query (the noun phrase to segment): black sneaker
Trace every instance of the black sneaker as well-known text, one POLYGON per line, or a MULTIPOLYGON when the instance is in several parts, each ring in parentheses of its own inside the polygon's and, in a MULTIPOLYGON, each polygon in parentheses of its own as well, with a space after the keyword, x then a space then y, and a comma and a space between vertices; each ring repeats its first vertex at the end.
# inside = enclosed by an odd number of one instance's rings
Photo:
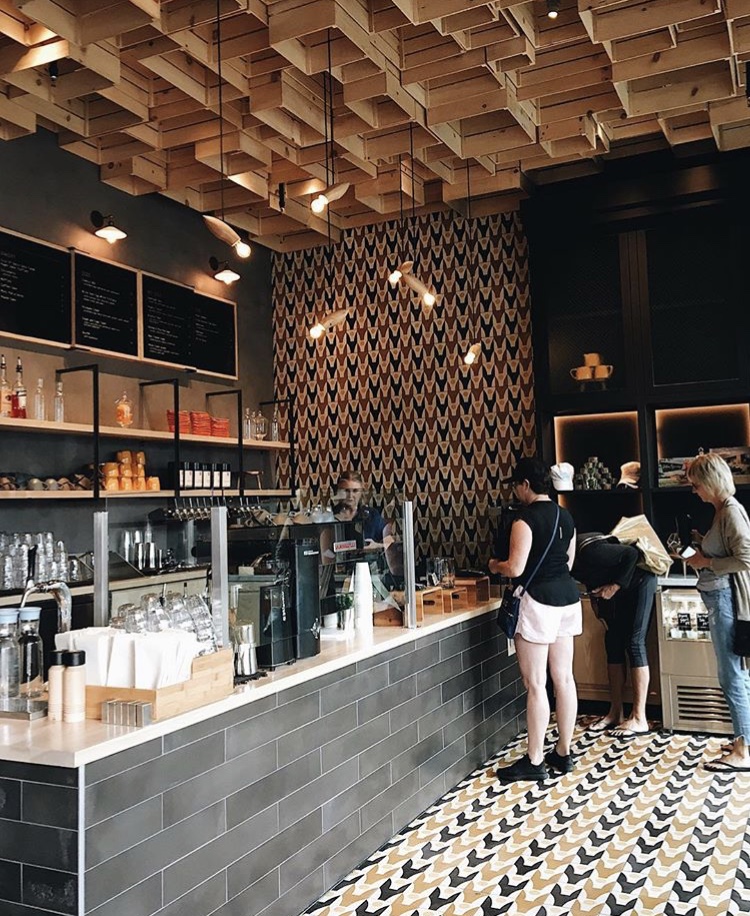
POLYGON ((530 781, 540 782, 546 780, 549 774, 544 762, 536 765, 532 764, 527 754, 508 767, 501 767, 496 770, 496 776, 500 782, 530 781))
POLYGON ((574 768, 574 760, 572 754, 565 755, 561 755, 554 749, 546 754, 545 759, 548 766, 554 770, 562 774, 566 774, 572 772, 574 768))

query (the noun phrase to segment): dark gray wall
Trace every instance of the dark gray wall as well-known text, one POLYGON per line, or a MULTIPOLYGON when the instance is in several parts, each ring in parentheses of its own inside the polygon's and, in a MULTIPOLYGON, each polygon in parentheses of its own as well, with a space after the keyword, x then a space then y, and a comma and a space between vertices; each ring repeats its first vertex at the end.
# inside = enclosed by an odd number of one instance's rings
MULTIPOLYGON (((100 182, 98 167, 58 148, 55 135, 41 129, 37 134, 0 144, 0 227, 155 273, 237 301, 240 384, 249 407, 273 396, 273 362, 270 251, 254 244, 250 260, 240 261, 206 229, 200 214, 157 194, 134 197, 100 182), (112 247, 93 235, 89 215, 93 208, 112 215, 129 237, 112 247), (212 254, 235 264, 243 278, 229 289, 209 276, 208 259, 212 254)), ((0 472, 27 472, 41 477, 69 475, 91 460, 90 439, 4 434, 0 443, 0 472)), ((103 425, 114 425, 114 401, 125 387, 134 401, 138 399, 138 380, 180 376, 182 407, 205 410, 204 393, 236 385, 177 372, 171 369, 95 356, 102 370, 100 401, 103 425)), ((72 551, 79 552, 92 548, 91 503, 3 501, 0 505, 0 530, 53 530, 72 551)), ((44 376, 48 402, 52 398, 55 368, 91 362, 93 356, 0 338, 0 347, 12 368, 17 354, 23 357, 30 404, 37 377, 44 376)), ((65 377, 66 420, 90 423, 90 377, 73 375, 65 377)), ((170 389, 148 389, 144 423, 156 429, 166 428, 165 409, 171 401, 170 389)), ((113 523, 144 519, 154 501, 109 502, 113 523)), ((168 447, 145 443, 150 472, 164 477, 170 456, 168 447)), ((231 461, 237 470, 234 452, 185 447, 183 457, 188 460, 231 461)), ((263 468, 265 486, 272 486, 273 465, 265 454, 246 451, 245 468, 263 468)), ((125 441, 103 440, 101 458, 108 461, 115 449, 141 446, 125 441)), ((213 401, 211 412, 234 418, 234 400, 213 401)), ((45 303, 39 302, 39 334, 43 336, 45 303)))
MULTIPOLYGON (((7 228, 42 240, 77 249, 201 288, 205 292, 237 300, 240 379, 250 405, 272 396, 273 384, 271 283, 270 276, 271 252, 255 244, 249 260, 240 261, 206 229, 200 214, 158 194, 135 197, 99 182, 99 167, 58 148, 55 135, 40 129, 36 134, 0 144, 0 229, 7 228), (88 214, 95 209, 114 216, 117 224, 128 232, 128 238, 112 246, 94 236, 88 214), (212 254, 235 265, 243 278, 229 288, 209 277, 208 259, 212 254)), ((124 361, 102 360, 104 371, 118 375, 135 375, 124 361)), ((171 370, 140 368, 142 378, 168 375, 171 370)), ((13 343, 12 352, 37 349, 31 345, 13 343)), ((39 303, 40 330, 44 321, 44 303, 39 303)), ((27 381, 30 386, 34 376, 29 371, 27 381)))

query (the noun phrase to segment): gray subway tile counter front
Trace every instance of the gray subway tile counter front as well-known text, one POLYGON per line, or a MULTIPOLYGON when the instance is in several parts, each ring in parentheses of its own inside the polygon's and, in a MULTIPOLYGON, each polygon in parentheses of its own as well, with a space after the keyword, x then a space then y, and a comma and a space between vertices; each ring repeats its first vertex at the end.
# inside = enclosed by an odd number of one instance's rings
POLYGON ((415 639, 305 683, 87 765, 79 771, 0 763, 0 914, 29 906, 29 916, 209 916, 295 916, 464 776, 518 730, 523 709, 517 666, 484 618, 479 617, 415 639), (78 911, 78 898, 85 886, 85 907, 78 911), (79 792, 85 795, 79 825, 79 792), (85 861, 78 863, 78 848, 85 850, 85 861))

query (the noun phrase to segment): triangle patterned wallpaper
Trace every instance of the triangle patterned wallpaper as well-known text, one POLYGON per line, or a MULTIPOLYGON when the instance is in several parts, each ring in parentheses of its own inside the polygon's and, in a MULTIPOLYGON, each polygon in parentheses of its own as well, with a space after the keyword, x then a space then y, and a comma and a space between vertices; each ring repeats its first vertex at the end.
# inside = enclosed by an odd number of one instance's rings
MULTIPOLYGON (((275 396, 293 395, 296 403, 298 484, 314 500, 327 496, 340 471, 352 467, 361 471, 377 505, 396 491, 413 500, 418 554, 454 556, 460 566, 485 564, 492 540, 492 523, 486 510, 510 494, 503 482, 518 455, 535 453, 535 428, 527 241, 517 212, 470 220, 444 213, 347 232, 334 246, 273 256, 275 396), (439 301, 428 314, 411 290, 390 287, 386 278, 397 262, 414 259, 414 274, 434 286, 439 301), (306 335, 311 324, 330 310, 350 307, 346 321, 315 342, 306 335), (463 363, 463 354, 476 339, 482 342, 482 357, 470 368, 463 363)), ((287 455, 280 458, 279 480, 288 480, 287 455)))

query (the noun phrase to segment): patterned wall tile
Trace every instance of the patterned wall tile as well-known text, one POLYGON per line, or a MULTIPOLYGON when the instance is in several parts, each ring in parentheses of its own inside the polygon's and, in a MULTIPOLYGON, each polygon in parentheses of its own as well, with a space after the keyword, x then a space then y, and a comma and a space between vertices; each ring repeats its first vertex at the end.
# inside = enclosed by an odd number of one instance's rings
MULTIPOLYGON (((534 452, 535 428, 527 244, 518 213, 468 220, 443 213, 418 218, 404 225, 393 223, 349 231, 338 245, 273 257, 275 378, 276 397, 294 396, 296 402, 298 482, 312 494, 325 493, 343 468, 358 467, 375 493, 403 492, 414 501, 418 548, 422 554, 452 553, 462 565, 484 562, 492 536, 487 509, 508 494, 500 483, 509 473, 515 456, 534 452), (427 312, 412 291, 388 286, 387 277, 393 265, 413 255, 415 275, 431 280, 438 297, 437 305, 427 312), (351 309, 346 321, 315 342, 306 337, 308 328, 321 316, 339 307, 351 309), (462 356, 474 340, 482 341, 482 357, 469 369, 462 356)), ((289 479, 286 455, 279 466, 280 479, 289 479)))

